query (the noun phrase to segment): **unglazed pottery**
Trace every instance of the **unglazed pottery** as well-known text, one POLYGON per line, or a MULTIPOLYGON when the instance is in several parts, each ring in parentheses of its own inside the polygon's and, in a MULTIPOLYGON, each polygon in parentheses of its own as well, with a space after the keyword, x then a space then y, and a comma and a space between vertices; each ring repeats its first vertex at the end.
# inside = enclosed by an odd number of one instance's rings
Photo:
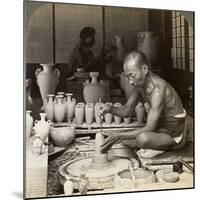
POLYGON ((33 130, 34 128, 35 136, 41 137, 39 138, 44 142, 45 142, 49 134, 50 130, 50 126, 52 123, 50 120, 46 121, 45 119, 47 115, 46 113, 40 113, 41 120, 35 120, 33 130))
POLYGON ((130 124, 131 120, 131 116, 126 117, 124 119, 124 123, 126 124, 130 124))
POLYGON ((67 147, 73 140, 75 136, 75 127, 73 126, 66 126, 52 125, 50 131, 50 135, 55 145, 56 145, 60 147, 67 147))
POLYGON ((67 98, 66 102, 67 106, 67 119, 69 123, 71 122, 74 116, 76 102, 74 101, 72 101, 72 95, 74 94, 70 93, 66 93, 65 95, 67 98))
POLYGON ((45 106, 45 111, 47 114, 47 119, 53 121, 54 117, 54 104, 53 99, 55 95, 51 94, 49 94, 47 95, 48 99, 47 104, 45 106))
POLYGON ((35 75, 37 80, 37 83, 39 87, 43 102, 43 109, 44 109, 47 97, 47 94, 55 94, 55 91, 59 81, 60 73, 58 69, 54 69, 53 71, 54 64, 41 64, 41 65, 43 68, 43 70, 39 69, 41 68, 36 69, 35 75))
MULTIPOLYGON (((121 122, 121 117, 114 115, 114 121, 116 124, 120 124, 121 122)), ((117 102, 114 104, 114 107, 120 107, 121 105, 121 103, 117 102)))
POLYGON ((138 42, 139 40, 138 46, 138 50, 144 53, 149 61, 151 63, 156 61, 158 57, 158 36, 153 32, 148 31, 144 32, 139 32, 138 35, 138 42))
POLYGON ((83 94, 85 102, 88 103, 95 103, 99 102, 99 99, 101 96, 102 100, 106 100, 107 96, 106 92, 106 88, 104 84, 101 82, 100 84, 97 79, 99 75, 99 72, 90 72, 90 76, 92 79, 91 83, 88 82, 90 81, 86 81, 84 84, 83 94))
POLYGON ((144 122, 145 115, 146 111, 145 113, 145 107, 144 109, 143 103, 139 102, 135 108, 135 110, 136 118, 139 124, 143 124, 144 122))
POLYGON ((77 125, 82 125, 84 120, 85 108, 85 107, 84 103, 78 103, 75 107, 75 117, 77 125))
POLYGON ((66 114, 66 107, 64 103, 63 102, 63 97, 62 95, 58 95, 57 97, 56 95, 57 101, 54 105, 54 109, 55 117, 56 122, 63 122, 65 118, 66 114))
MULTIPOLYGON (((113 114, 109 113, 107 113, 104 115, 105 123, 107 124, 111 124, 113 119, 113 114)), ((111 102, 107 102, 106 104, 112 106, 113 104, 111 102)))
POLYGON ((72 181, 69 180, 65 182, 64 185, 64 194, 67 196, 71 196, 73 193, 73 189, 74 185, 72 181))
POLYGON ((92 103, 87 103, 85 107, 85 120, 87 124, 92 124, 93 123, 94 115, 94 104, 92 103))
POLYGON ((26 113, 26 136, 28 139, 31 135, 32 134, 33 120, 32 116, 30 115, 31 111, 29 110, 27 110, 26 113))

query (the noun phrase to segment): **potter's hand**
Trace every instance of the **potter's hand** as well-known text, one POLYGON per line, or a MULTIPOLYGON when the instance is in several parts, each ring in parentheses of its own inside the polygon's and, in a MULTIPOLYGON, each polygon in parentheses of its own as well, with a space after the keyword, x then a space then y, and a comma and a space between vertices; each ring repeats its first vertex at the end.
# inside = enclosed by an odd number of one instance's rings
POLYGON ((111 107, 110 105, 105 104, 101 104, 101 105, 97 107, 97 112, 98 116, 100 116, 104 115, 110 111, 111 107))
POLYGON ((101 151, 102 153, 106 152, 110 149, 113 144, 119 140, 119 135, 115 133, 114 135, 114 133, 110 133, 110 135, 106 138, 104 142, 100 147, 101 147, 101 151))

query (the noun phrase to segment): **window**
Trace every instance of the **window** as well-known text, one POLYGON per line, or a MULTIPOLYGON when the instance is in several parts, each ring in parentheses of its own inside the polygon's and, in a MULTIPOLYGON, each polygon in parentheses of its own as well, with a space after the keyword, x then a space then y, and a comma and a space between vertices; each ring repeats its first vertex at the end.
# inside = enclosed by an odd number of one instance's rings
POLYGON ((193 72, 194 62, 194 52, 193 41, 194 39, 193 30, 192 26, 191 26, 180 12, 172 11, 172 51, 173 67, 182 70, 189 70, 187 71, 193 72))

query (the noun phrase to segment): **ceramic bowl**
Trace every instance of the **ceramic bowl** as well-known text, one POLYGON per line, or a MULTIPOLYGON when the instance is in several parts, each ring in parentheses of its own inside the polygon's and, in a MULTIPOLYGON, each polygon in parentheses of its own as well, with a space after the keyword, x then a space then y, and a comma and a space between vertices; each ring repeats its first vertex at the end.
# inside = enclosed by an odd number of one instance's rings
POLYGON ((66 126, 56 125, 52 125, 50 129, 50 135, 52 139, 54 144, 59 147, 66 147, 74 140, 75 134, 75 127, 73 126, 68 126, 64 125, 66 126))

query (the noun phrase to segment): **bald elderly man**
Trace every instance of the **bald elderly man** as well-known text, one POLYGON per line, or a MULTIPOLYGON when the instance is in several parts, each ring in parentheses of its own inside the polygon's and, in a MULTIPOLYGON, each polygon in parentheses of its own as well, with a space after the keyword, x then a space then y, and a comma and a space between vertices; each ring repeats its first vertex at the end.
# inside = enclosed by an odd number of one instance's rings
POLYGON ((186 114, 180 98, 177 93, 171 85, 157 75, 151 72, 146 56, 141 52, 137 51, 133 51, 126 56, 123 67, 125 75, 131 84, 133 84, 135 89, 125 105, 118 107, 114 107, 103 104, 99 110, 99 113, 104 114, 109 112, 115 115, 122 117, 130 116, 138 102, 138 97, 142 96, 145 101, 150 105, 150 108, 147 117, 146 125, 143 127, 136 130, 117 133, 110 133, 109 136, 101 147, 101 151, 104 152, 108 150, 116 141, 121 140, 130 147, 134 149, 141 149, 137 152, 143 157, 150 158, 162 153, 167 150, 178 149, 182 147, 184 138, 183 137, 185 121, 185 116, 186 114))

